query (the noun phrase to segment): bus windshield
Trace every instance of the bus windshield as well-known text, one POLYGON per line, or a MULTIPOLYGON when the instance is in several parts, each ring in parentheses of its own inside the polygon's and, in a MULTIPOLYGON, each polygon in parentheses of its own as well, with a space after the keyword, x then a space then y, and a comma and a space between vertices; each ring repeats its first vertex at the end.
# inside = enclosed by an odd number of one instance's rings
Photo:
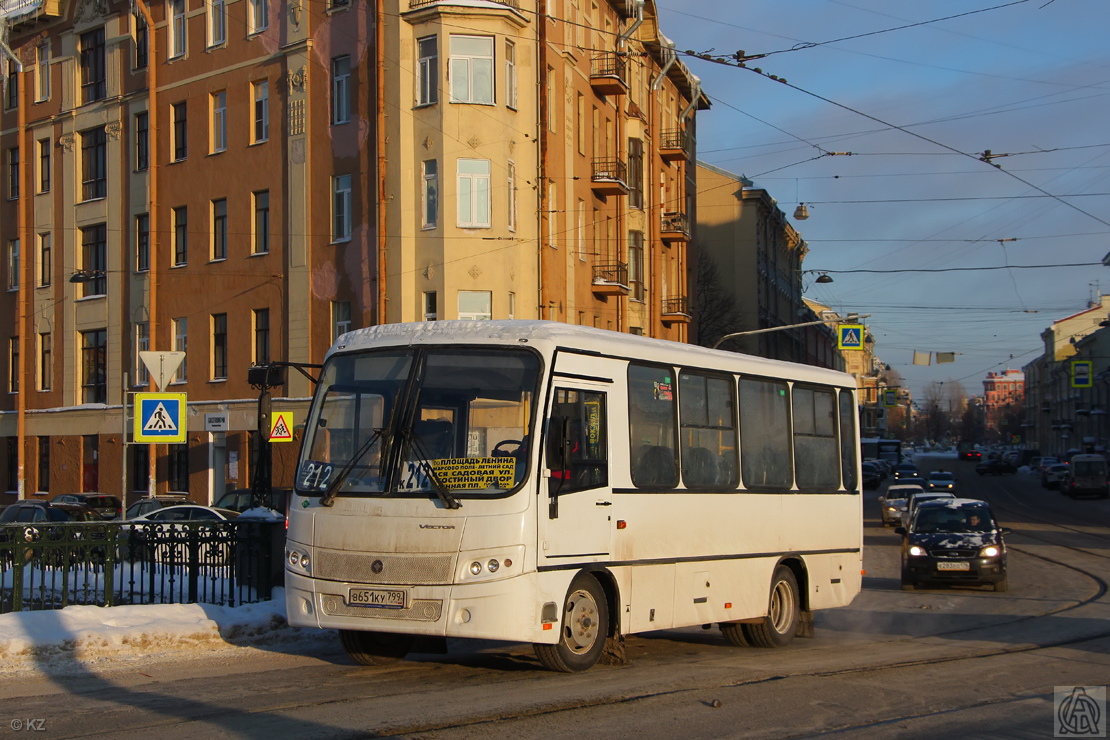
POLYGON ((527 468, 529 437, 539 377, 539 359, 533 352, 524 349, 418 347, 335 354, 324 368, 306 430, 295 486, 302 495, 425 496, 432 492, 446 499, 504 495, 523 481, 527 468))

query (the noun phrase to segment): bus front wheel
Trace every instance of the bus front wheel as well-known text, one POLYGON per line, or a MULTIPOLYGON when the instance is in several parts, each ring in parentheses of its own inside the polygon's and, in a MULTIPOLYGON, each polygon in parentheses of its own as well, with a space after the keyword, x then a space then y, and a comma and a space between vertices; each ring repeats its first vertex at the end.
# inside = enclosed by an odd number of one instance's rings
POLYGON ((383 666, 395 663, 407 655, 413 642, 413 637, 409 635, 340 629, 339 634, 341 642, 348 656, 357 663, 368 666, 383 666))
POLYGON ((795 635, 800 619, 800 605, 797 581, 792 571, 784 565, 779 565, 775 570, 770 589, 768 614, 760 623, 742 624, 745 636, 752 646, 771 648, 784 646, 790 643, 795 635))
POLYGON ((571 584, 566 597, 562 615, 560 640, 554 645, 534 643, 535 653, 542 664, 550 670, 568 673, 584 672, 595 665, 602 654, 609 627, 608 607, 604 592, 597 580, 591 575, 583 573, 575 577, 571 584))

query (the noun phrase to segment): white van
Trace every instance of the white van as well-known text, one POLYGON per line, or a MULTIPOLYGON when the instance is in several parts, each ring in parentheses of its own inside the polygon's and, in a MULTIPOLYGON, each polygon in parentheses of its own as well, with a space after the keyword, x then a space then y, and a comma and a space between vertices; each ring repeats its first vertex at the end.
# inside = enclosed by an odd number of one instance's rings
POLYGON ((1073 497, 1084 495, 1106 497, 1110 494, 1109 478, 1107 460, 1100 454, 1076 454, 1071 458, 1070 469, 1064 482, 1061 486, 1061 492, 1073 497))

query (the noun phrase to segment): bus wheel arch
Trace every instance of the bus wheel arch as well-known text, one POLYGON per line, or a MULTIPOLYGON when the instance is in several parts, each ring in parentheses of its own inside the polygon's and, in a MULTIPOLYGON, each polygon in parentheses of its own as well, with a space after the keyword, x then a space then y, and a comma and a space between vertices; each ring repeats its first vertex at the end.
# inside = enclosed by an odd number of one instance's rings
POLYGON ((535 643, 533 647, 538 659, 548 669, 560 672, 573 673, 583 672, 593 667, 601 658, 615 630, 614 622, 610 616, 614 611, 611 597, 616 588, 610 576, 605 572, 581 571, 574 576, 565 595, 559 622, 560 638, 555 644, 535 643))

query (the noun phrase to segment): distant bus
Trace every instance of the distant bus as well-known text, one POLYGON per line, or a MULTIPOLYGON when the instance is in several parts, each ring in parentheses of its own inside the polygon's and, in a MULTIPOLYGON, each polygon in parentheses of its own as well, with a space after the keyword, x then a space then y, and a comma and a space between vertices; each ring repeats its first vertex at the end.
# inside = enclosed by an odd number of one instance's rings
POLYGON ((876 459, 887 460, 894 466, 902 461, 902 441, 895 439, 886 439, 873 437, 860 439, 862 459, 876 459))
POLYGON ((294 626, 337 629, 348 655, 361 664, 378 665, 404 657, 416 637, 491 639, 532 643, 543 666, 574 673, 592 668, 606 648, 619 651, 623 634, 715 623, 733 645, 781 646, 812 625, 812 610, 848 605, 861 588, 862 516, 856 389, 850 374, 580 326, 535 321, 442 321, 380 326, 344 334, 329 351, 308 417, 289 516, 286 565, 287 614, 294 626))

